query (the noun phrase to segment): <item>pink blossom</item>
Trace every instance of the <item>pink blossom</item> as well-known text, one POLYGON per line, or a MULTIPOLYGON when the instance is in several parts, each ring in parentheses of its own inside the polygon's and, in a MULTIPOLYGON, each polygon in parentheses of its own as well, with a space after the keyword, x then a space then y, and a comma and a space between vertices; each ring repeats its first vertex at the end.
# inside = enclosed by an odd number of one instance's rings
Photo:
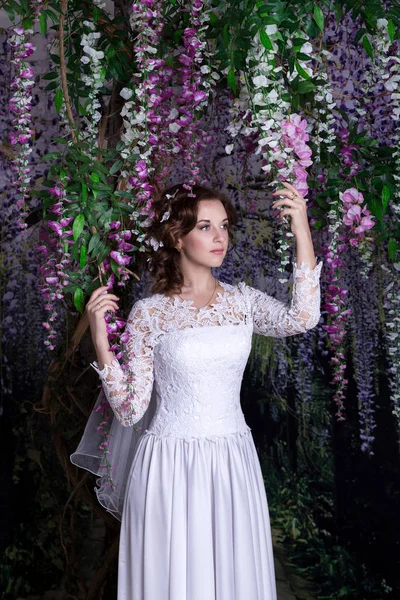
POLYGON ((361 204, 364 200, 364 198, 361 192, 358 192, 358 190, 354 188, 350 188, 348 189, 344 191, 346 192, 339 192, 339 196, 342 201, 344 202, 351 203, 357 203, 361 204))
POLYGON ((293 173, 295 176, 298 183, 302 182, 306 182, 307 180, 308 175, 304 168, 297 164, 296 163, 293 167, 293 173))
POLYGON ((121 266, 125 266, 129 264, 131 260, 130 256, 125 256, 120 253, 116 251, 111 251, 110 253, 110 257, 114 259, 117 264, 121 266))
POLYGON ((354 222, 359 222, 361 218, 361 208, 359 204, 355 204, 357 205, 352 205, 350 209, 348 210, 346 215, 343 218, 343 222, 348 226, 352 226, 354 222))
POLYGON ((369 217, 363 217, 360 223, 354 230, 355 233, 362 233, 372 228, 375 224, 373 220, 369 217))

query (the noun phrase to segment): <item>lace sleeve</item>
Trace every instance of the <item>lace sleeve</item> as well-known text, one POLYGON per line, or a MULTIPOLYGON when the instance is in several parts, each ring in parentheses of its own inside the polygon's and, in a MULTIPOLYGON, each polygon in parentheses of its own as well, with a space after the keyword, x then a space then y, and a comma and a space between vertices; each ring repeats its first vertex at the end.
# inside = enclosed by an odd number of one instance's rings
POLYGON ((101 379, 105 395, 117 419, 126 427, 131 426, 140 420, 146 411, 150 402, 153 384, 153 338, 148 311, 140 299, 133 306, 128 317, 125 329, 129 334, 129 339, 124 346, 128 360, 128 368, 124 371, 118 360, 114 359, 110 365, 106 364, 101 371, 96 360, 90 365, 98 372, 101 379), (133 385, 128 386, 128 378, 133 385))
POLYGON ((254 327, 254 333, 275 337, 284 337, 302 333, 316 326, 320 317, 320 273, 324 261, 320 261, 312 271, 308 262, 303 261, 298 267, 293 260, 293 290, 290 306, 257 289, 253 288, 241 281, 241 287, 250 301, 254 327))

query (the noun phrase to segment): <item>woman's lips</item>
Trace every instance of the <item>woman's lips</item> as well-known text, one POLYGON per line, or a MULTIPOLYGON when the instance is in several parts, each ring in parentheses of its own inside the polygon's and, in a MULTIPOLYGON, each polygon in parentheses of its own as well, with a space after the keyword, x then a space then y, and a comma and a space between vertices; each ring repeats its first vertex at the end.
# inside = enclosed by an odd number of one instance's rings
POLYGON ((220 249, 216 250, 210 251, 216 254, 221 254, 223 253, 223 249, 220 249))

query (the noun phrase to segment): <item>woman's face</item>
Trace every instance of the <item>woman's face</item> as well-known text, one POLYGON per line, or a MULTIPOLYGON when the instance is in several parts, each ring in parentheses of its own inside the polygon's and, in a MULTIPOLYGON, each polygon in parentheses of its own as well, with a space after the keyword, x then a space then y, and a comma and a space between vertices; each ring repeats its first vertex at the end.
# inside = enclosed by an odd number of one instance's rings
POLYGON ((181 256, 198 263, 205 264, 209 266, 220 266, 226 254, 229 241, 228 230, 229 223, 226 211, 221 201, 216 199, 214 200, 201 200, 198 205, 197 223, 193 229, 186 235, 180 239, 178 247, 181 249, 181 256), (222 249, 222 253, 211 252, 218 249, 222 249))

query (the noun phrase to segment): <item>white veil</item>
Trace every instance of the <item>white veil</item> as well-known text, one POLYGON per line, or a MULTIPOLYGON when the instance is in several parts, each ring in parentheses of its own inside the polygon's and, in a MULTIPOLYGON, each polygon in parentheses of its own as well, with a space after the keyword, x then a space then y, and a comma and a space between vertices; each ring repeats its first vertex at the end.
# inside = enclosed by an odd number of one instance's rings
POLYGON ((100 504, 117 519, 121 521, 126 487, 138 441, 149 425, 156 409, 156 387, 154 385, 148 409, 140 420, 135 425, 141 428, 138 432, 134 427, 125 427, 119 422, 110 409, 112 415, 107 460, 112 470, 104 468, 104 451, 99 448, 104 440, 104 433, 99 426, 104 417, 96 410, 102 403, 107 402, 103 389, 100 392, 86 425, 83 435, 75 452, 71 454, 70 459, 72 463, 99 476, 94 489, 100 504), (113 486, 108 482, 111 476, 113 486))

